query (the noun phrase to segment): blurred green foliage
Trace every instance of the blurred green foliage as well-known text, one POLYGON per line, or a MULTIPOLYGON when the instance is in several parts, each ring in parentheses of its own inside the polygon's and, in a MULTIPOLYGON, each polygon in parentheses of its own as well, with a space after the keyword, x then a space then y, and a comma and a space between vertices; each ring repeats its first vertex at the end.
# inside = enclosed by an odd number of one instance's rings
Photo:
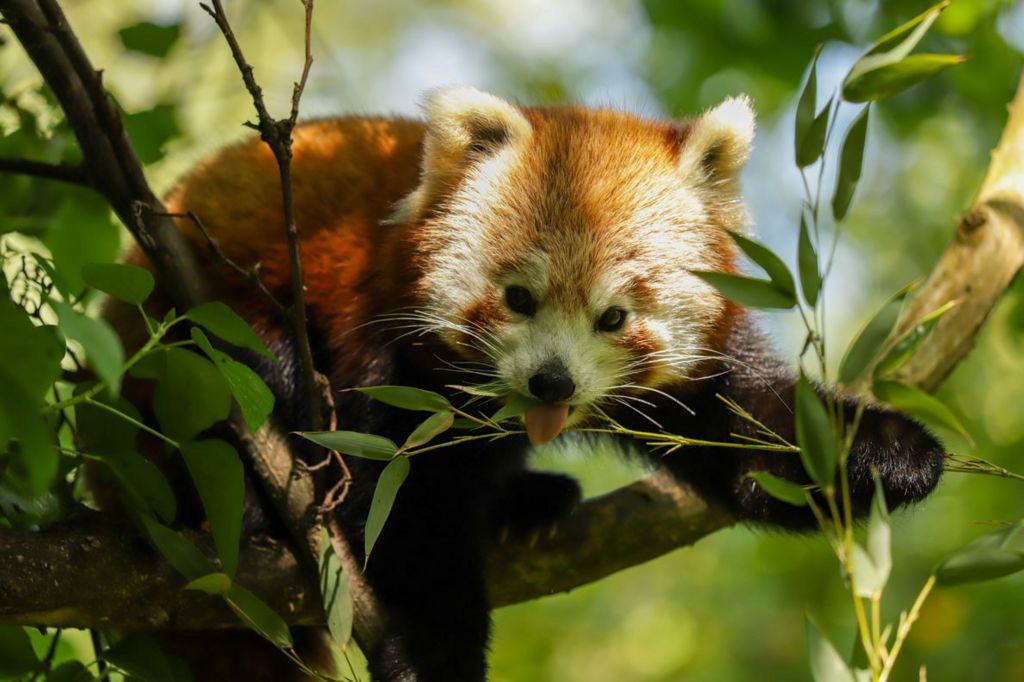
MULTIPOLYGON (((743 178, 757 227, 776 252, 796 256, 800 186, 792 161, 792 115, 807 64, 820 43, 819 107, 867 42, 928 6, 927 0, 789 2, 785 0, 649 0, 641 6, 626 0, 505 1, 501 0, 323 0, 315 14, 314 69, 303 108, 307 115, 389 110, 412 115, 422 89, 457 80, 530 102, 573 100, 620 106, 657 115, 686 116, 737 92, 750 92, 761 117, 757 152, 743 178)), ((571 593, 497 611, 492 659, 494 682, 808 680, 805 615, 809 611, 834 642, 854 642, 849 601, 824 541, 738 528, 718 533, 689 548, 571 593)), ((1024 63, 1024 6, 1011 0, 954 0, 923 44, 926 51, 968 54, 967 63, 890 100, 872 113, 863 175, 826 293, 833 350, 839 350, 865 317, 902 284, 928 271, 979 183, 1024 63)), ((204 152, 243 134, 251 106, 219 36, 195 3, 170 0, 82 0, 66 3, 69 18, 127 115, 127 130, 154 183, 165 188, 204 152)), ((1024 680, 1024 579, 1018 576, 980 585, 936 590, 908 642, 895 679, 918 680, 917 664, 927 665, 929 680, 1024 680)), ((975 349, 940 392, 977 440, 976 454, 1015 471, 1024 469, 1024 281, 1018 279, 987 324, 975 349)), ((0 235, 9 249, 51 257, 59 291, 72 298, 83 292, 82 265, 113 260, 123 239, 104 204, 83 190, 31 178, 0 175, 0 235)), ((996 522, 1024 515, 1024 489, 1016 482, 951 473, 929 501, 894 518, 895 565, 887 592, 890 605, 908 605, 937 562, 996 522)), ((0 155, 73 162, 77 153, 68 129, 8 29, 0 25, 0 155)), ((272 107, 284 112, 301 62, 301 12, 284 0, 237 0, 229 8, 272 107)), ((583 454, 570 447, 546 452, 539 464, 574 472, 592 495, 633 479, 639 473, 612 453, 583 454)), ((92 660, 87 636, 65 633, 55 661, 92 660)), ((5 282, 15 300, 34 289, 15 273, 33 271, 15 258, 5 261, 5 282)), ((767 319, 792 357, 800 343, 787 319, 767 319)), ((26 526, 52 519, 58 499, 29 510, 26 526)), ((37 657, 46 651, 47 638, 30 633, 37 657)), ((1 506, 19 493, 4 489, 1 506)))

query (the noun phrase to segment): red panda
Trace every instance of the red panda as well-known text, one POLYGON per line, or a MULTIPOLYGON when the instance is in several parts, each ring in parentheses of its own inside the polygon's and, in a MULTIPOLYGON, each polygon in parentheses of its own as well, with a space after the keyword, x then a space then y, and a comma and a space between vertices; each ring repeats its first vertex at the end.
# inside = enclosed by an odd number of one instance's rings
MULTIPOLYGON (((746 97, 730 99, 689 121, 656 121, 612 111, 572 107, 521 107, 468 87, 435 91, 426 100, 424 121, 353 117, 307 122, 294 130, 293 185, 310 327, 318 367, 336 389, 379 384, 411 385, 450 394, 449 384, 489 383, 505 394, 531 396, 542 404, 525 414, 525 436, 483 444, 461 444, 416 461, 368 565, 367 576, 387 614, 389 634, 368 657, 373 678, 382 682, 479 682, 486 679, 489 612, 482 571, 482 552, 498 526, 520 531, 555 522, 575 506, 581 491, 570 477, 527 471, 528 448, 593 419, 598 407, 626 425, 650 431, 649 419, 665 430, 707 440, 724 440, 753 430, 715 398, 725 394, 784 437, 793 439, 793 374, 769 352, 745 313, 692 273, 698 270, 736 271, 738 257, 728 230, 743 230, 748 222, 737 181, 754 139, 754 114, 746 97)), ((171 213, 196 213, 224 253, 244 267, 258 264, 266 286, 286 298, 289 275, 277 166, 265 144, 252 140, 220 151, 196 166, 166 198, 171 213)), ((943 449, 921 426, 898 414, 870 405, 849 459, 853 505, 863 510, 872 495, 871 469, 879 470, 891 505, 918 500, 932 490, 941 474, 943 449)), ((744 475, 755 468, 806 482, 799 457, 775 453, 690 448, 655 461, 743 519, 798 529, 814 525, 809 513, 771 498, 744 475)), ((208 257, 205 239, 189 219, 178 223, 207 264, 214 292, 244 316, 283 359, 291 356, 285 321, 246 282, 208 257)), ((403 439, 417 424, 416 417, 348 391, 337 397, 338 427, 403 439)), ((337 513, 357 549, 372 492, 383 463, 351 458, 355 487, 337 513)), ((276 417, 286 425, 297 423, 293 368, 286 362, 260 367, 280 398, 276 417)))

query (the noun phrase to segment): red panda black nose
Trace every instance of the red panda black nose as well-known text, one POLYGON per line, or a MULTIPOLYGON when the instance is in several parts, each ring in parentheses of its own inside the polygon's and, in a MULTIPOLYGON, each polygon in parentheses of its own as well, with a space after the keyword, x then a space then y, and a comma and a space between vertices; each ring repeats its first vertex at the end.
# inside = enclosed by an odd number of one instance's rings
POLYGON ((575 393, 575 384, 566 367, 559 361, 544 364, 528 381, 529 389, 533 396, 547 403, 565 402, 575 393))

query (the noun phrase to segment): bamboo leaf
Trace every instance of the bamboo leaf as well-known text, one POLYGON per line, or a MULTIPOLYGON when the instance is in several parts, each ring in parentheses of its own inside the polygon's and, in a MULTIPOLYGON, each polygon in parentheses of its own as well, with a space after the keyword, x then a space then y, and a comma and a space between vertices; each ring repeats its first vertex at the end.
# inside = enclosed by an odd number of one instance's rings
POLYGON ((519 394, 513 394, 503 406, 491 416, 491 420, 497 423, 516 417, 522 416, 530 409, 540 404, 540 402, 532 397, 519 394))
POLYGON ((232 584, 232 580, 230 576, 221 572, 214 572, 191 581, 182 589, 200 591, 213 595, 224 595, 229 591, 232 584))
POLYGON ((830 114, 834 97, 830 98, 819 113, 815 116, 808 131, 798 147, 796 160, 798 167, 803 168, 812 164, 820 158, 823 153, 830 114))
POLYGON ((822 284, 822 280, 819 271, 818 257, 810 238, 809 231, 805 218, 801 215, 800 229, 798 247, 798 268, 803 295, 808 305, 812 307, 816 306, 822 284))
POLYGON ((454 414, 450 411, 443 411, 432 414, 428 417, 412 432, 403 445, 403 449, 408 449, 422 445, 427 443, 440 434, 452 427, 454 420, 454 414))
POLYGON ((447 399, 435 392, 407 386, 385 386, 357 387, 353 389, 383 403, 404 409, 410 410, 436 412, 450 410, 451 406, 447 399))
POLYGON ((784 309, 793 308, 796 304, 795 295, 782 290, 773 283, 765 280, 749 278, 737 275, 716 272, 692 271, 693 274, 699 277, 714 287, 725 297, 741 305, 753 308, 784 309))
POLYGON ((343 454, 377 460, 389 460, 397 453, 399 448, 394 442, 387 438, 375 435, 351 431, 323 431, 319 432, 299 432, 300 436, 330 450, 335 450, 343 454))
POLYGON ((836 180, 836 185, 832 200, 833 217, 837 222, 842 220, 846 215, 862 171, 864 147, 865 148, 870 106, 866 106, 860 112, 850 126, 842 146, 839 167, 836 180))
POLYGON ((795 117, 794 138, 794 152, 798 165, 801 155, 801 149, 813 125, 815 118, 817 91, 816 66, 821 50, 820 44, 816 49, 809 68, 807 78, 798 100, 795 117))
POLYGON ((940 583, 950 585, 988 580, 1012 574, 1024 569, 1024 520, 1014 524, 985 534, 972 540, 939 566, 936 572, 936 576, 940 583))
POLYGON ((796 435, 802 461, 807 472, 817 484, 828 487, 834 483, 836 466, 838 461, 838 448, 825 407, 821 399, 806 377, 801 376, 795 386, 796 435))
POLYGON ((172 566, 188 579, 193 580, 215 571, 212 565, 196 547, 179 533, 158 523, 155 519, 145 514, 139 514, 138 518, 151 541, 172 566))
POLYGON ((319 583, 324 609, 327 619, 328 628, 334 642, 340 647, 346 646, 351 638, 353 623, 353 605, 348 580, 340 560, 335 552, 328 531, 322 527, 320 537, 319 564, 319 583))
POLYGON ((747 474, 748 477, 754 480, 771 496, 782 501, 795 506, 807 506, 807 491, 801 486, 790 481, 778 477, 766 471, 755 471, 747 474))
POLYGON ((875 380, 872 386, 873 394, 882 401, 927 423, 954 431, 972 443, 970 435, 960 421, 950 409, 935 397, 919 389, 897 381, 887 380, 875 380))
POLYGON ((966 57, 961 55, 933 54, 920 54, 906 57, 897 62, 885 65, 863 72, 857 78, 844 82, 843 97, 850 102, 878 101, 898 93, 934 76, 951 67, 966 61, 966 57))
POLYGON ((28 634, 22 627, 11 625, 0 625, 0 676, 7 678, 12 678, 33 672, 39 666, 39 662, 34 651, 28 634))
POLYGON ((874 373, 877 378, 893 371, 902 365, 914 354, 925 338, 943 315, 957 305, 958 301, 953 300, 948 302, 921 319, 900 338, 876 366, 874 373))
POLYGON ((398 492, 410 472, 410 462, 408 458, 401 457, 392 460, 383 470, 378 480, 373 496, 364 531, 364 551, 367 562, 391 511, 398 492))
POLYGON ((749 258, 767 273, 772 283, 781 291, 795 296, 795 285, 793 277, 785 263, 776 254, 766 247, 735 232, 729 231, 730 236, 749 258))
POLYGON ((811 669, 814 682, 855 682, 853 675, 846 663, 838 653, 833 644, 827 639, 813 620, 808 616, 807 621, 807 634, 811 669))
POLYGON ((876 356, 896 324, 903 301, 907 294, 917 285, 916 281, 905 286, 891 297, 864 326, 847 349, 840 366, 839 377, 841 383, 850 384, 860 376, 876 356))
POLYGON ((264 602, 249 591, 236 583, 232 585, 225 597, 228 604, 246 625, 255 631, 280 649, 284 650, 293 648, 293 641, 287 625, 283 619, 264 602))

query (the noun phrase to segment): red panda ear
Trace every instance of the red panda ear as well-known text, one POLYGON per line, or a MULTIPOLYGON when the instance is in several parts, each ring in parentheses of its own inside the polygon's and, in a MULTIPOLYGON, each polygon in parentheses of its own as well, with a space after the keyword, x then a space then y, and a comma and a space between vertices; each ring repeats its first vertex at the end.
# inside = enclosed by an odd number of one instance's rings
POLYGON ((390 220, 398 222, 414 219, 455 184, 472 160, 488 156, 505 147, 528 139, 532 131, 530 124, 518 108, 502 99, 470 87, 449 87, 430 91, 423 104, 427 128, 423 144, 420 185, 415 191, 400 202, 390 220))
POLYGON ((748 158, 751 151, 755 128, 755 116, 748 95, 729 98, 692 121, 689 131, 680 151, 680 167, 687 176, 695 176, 704 180, 715 181, 734 179, 748 158))

